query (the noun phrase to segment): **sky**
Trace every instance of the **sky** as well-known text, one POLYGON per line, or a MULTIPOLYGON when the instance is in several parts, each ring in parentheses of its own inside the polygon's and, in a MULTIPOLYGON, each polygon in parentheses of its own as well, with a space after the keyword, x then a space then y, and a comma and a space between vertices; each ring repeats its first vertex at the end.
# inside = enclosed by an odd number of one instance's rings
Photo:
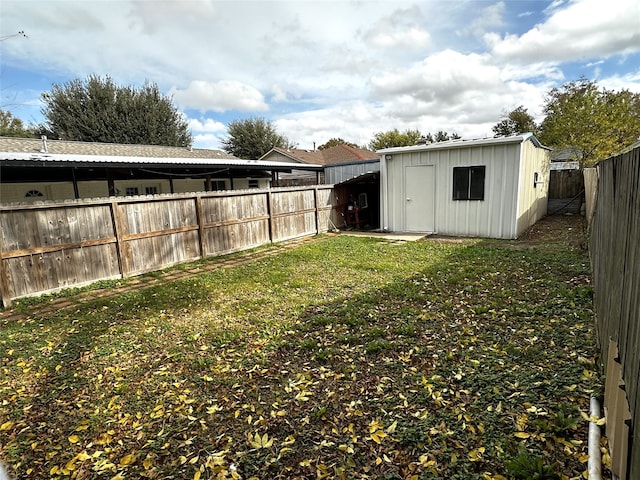
POLYGON ((196 148, 219 148, 229 121, 263 117, 299 148, 311 149, 335 137, 366 146, 378 131, 416 129, 424 134, 441 130, 468 138, 492 137, 492 128, 503 115, 522 104, 539 122, 548 90, 584 76, 606 89, 640 91, 640 0, 299 0, 283 1, 255 0, 1 0, 0 7, 0 107, 27 123, 42 123, 40 94, 74 79, 86 79, 89 75, 110 76, 118 85, 140 87, 146 82, 156 83, 188 121, 196 148))

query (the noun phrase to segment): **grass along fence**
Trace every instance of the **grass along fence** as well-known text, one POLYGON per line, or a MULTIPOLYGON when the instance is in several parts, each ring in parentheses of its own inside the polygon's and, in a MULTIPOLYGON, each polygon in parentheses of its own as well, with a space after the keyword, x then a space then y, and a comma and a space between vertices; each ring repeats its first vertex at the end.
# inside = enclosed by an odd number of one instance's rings
MULTIPOLYGON (((579 478, 586 469, 588 419, 589 395, 601 385, 595 367, 596 348, 587 252, 566 246, 551 238, 510 241, 480 240, 393 243, 375 239, 340 235, 325 236, 274 256, 230 268, 217 269, 104 298, 96 296, 46 315, 26 311, 24 320, 0 322, 0 458, 15 480, 35 478, 278 479, 370 479, 524 480, 534 478, 579 478)), ((565 234, 575 236, 577 227, 564 226, 565 234)))
POLYGON ((285 188, 139 197, 116 198, 30 205, 0 206, 0 293, 3 306, 9 306, 14 299, 87 284, 100 280, 128 277, 197 259, 245 250, 273 242, 278 242, 328 231, 339 219, 334 207, 339 204, 332 186, 313 186, 301 188, 285 188))
POLYGON ((605 408, 607 412, 607 433, 612 454, 612 471, 622 479, 640 479, 640 294, 640 211, 640 144, 636 144, 635 149, 598 163, 598 182, 595 212, 591 225, 590 248, 594 284, 598 331, 602 358, 606 365, 607 384, 605 391, 605 408))

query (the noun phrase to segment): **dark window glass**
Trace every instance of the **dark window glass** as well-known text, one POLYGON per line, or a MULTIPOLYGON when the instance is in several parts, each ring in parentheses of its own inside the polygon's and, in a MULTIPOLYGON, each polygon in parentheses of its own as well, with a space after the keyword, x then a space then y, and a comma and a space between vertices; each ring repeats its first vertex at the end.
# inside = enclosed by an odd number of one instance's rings
POLYGON ((469 200, 484 200, 485 172, 485 166, 481 166, 477 167, 470 167, 470 179, 469 200))
POLYGON ((453 172, 453 200, 484 200, 485 166, 476 166, 472 167, 454 167, 453 172))

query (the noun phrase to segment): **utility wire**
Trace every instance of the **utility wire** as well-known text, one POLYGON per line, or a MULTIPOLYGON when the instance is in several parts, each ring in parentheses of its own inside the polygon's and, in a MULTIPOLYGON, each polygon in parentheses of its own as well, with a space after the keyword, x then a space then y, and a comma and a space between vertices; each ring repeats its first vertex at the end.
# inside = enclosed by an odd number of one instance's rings
POLYGON ((25 38, 29 38, 28 37, 24 31, 22 30, 18 32, 19 33, 3 36, 0 37, 0 41, 3 41, 14 37, 21 36, 25 38))

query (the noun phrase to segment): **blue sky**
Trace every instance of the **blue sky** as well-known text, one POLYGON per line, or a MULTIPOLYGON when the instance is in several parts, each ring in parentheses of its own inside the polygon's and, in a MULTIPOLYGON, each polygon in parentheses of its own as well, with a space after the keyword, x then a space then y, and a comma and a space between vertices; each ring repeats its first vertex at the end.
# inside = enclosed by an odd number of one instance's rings
POLYGON ((448 0, 410 1, 341 0, 249 1, 239 0, 1 0, 0 13, 0 107, 28 123, 41 122, 40 95, 58 84, 93 74, 112 77, 118 84, 140 86, 146 81, 155 82, 188 119, 197 148, 218 148, 230 120, 263 116, 300 148, 311 148, 337 136, 364 146, 378 131, 412 128, 425 133, 443 130, 471 138, 490 136, 501 114, 523 104, 539 120, 545 95, 549 89, 584 76, 607 88, 640 91, 640 0, 549 0, 522 1, 448 0))

